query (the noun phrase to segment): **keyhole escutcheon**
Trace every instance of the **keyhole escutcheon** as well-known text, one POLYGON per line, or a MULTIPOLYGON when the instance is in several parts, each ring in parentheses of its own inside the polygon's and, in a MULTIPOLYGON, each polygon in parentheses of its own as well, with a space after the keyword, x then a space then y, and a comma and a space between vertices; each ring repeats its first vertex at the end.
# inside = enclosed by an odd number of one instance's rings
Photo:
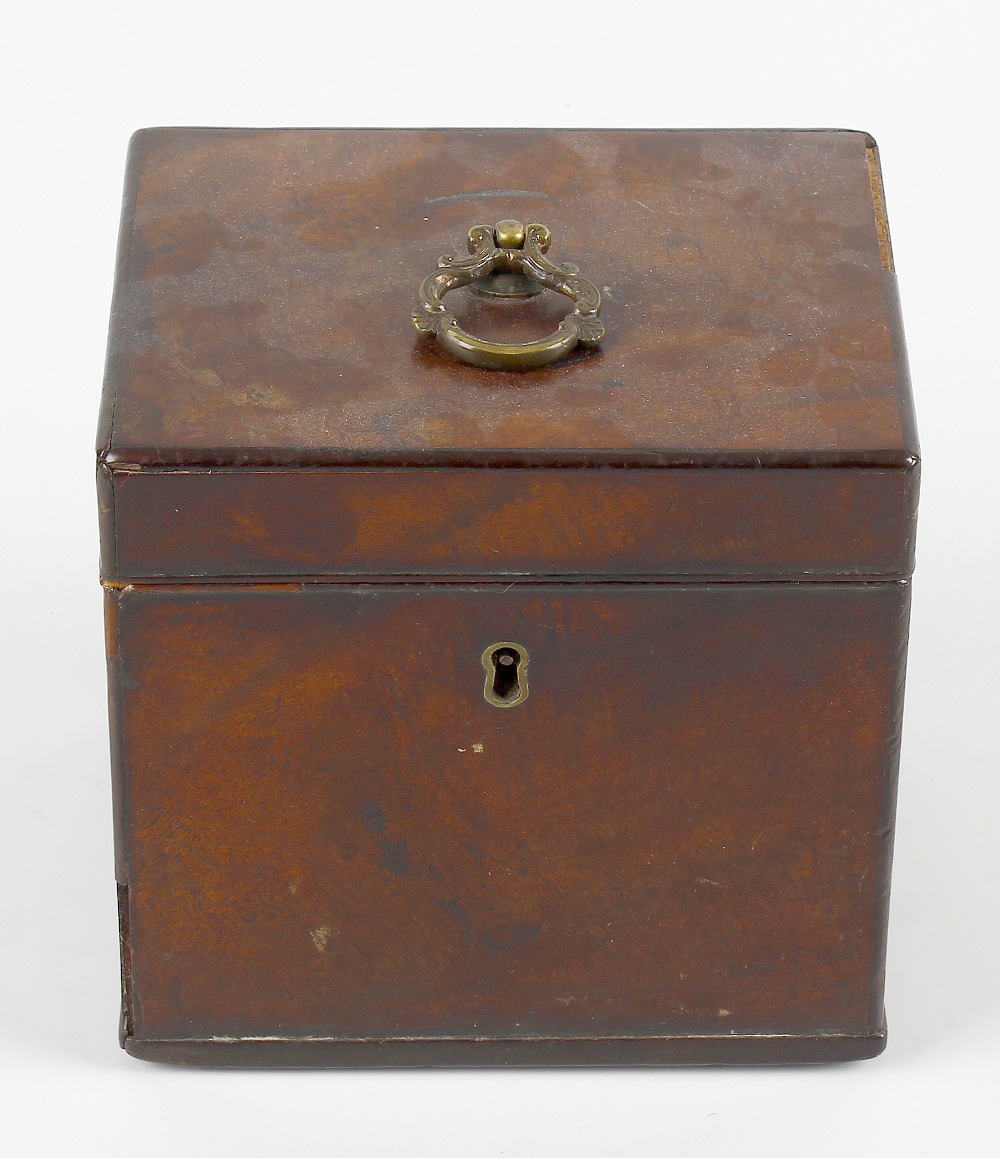
POLYGON ((529 658, 527 651, 523 646, 512 642, 498 642, 487 647, 482 656, 482 664, 486 674, 484 696, 487 702, 493 706, 503 708, 514 707, 524 702, 528 696, 527 669, 529 658))

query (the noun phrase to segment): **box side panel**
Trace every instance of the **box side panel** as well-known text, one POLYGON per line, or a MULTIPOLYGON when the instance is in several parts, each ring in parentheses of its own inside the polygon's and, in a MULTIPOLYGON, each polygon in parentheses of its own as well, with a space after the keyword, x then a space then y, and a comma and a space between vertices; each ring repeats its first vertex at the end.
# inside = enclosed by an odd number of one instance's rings
POLYGON ((114 818, 115 858, 115 873, 118 884, 124 886, 128 884, 129 827, 125 820, 128 810, 126 795, 128 788, 124 772, 123 733, 125 722, 123 718, 119 611, 123 596, 120 590, 104 589, 105 636, 107 665, 110 753, 114 818))
POLYGON ((104 596, 105 631, 108 686, 109 723, 114 829, 115 873, 117 889, 121 978, 121 1001, 119 1036, 123 1046, 133 1033, 133 1018, 131 992, 131 929, 128 878, 130 833, 129 808, 126 798, 128 786, 125 774, 124 748, 124 723, 122 709, 121 662, 119 627, 119 611, 122 595, 119 590, 105 589, 104 596))
POLYGON ((901 577, 911 573, 917 476, 913 470, 812 469, 376 470, 362 471, 114 471, 117 566, 106 579, 155 579, 393 575, 539 575, 690 576, 732 578, 901 577))
POLYGON ((874 970, 872 974, 871 1019, 873 1024, 885 1021, 884 1002, 885 968, 895 826, 898 776, 902 735, 905 685, 911 599, 911 587, 906 583, 902 588, 896 612, 897 622, 893 637, 895 648, 894 661, 891 665, 894 677, 893 686, 886 705, 886 749, 881 812, 882 821, 878 833, 880 849, 876 870, 878 874, 876 884, 878 915, 872 926, 874 970))
POLYGON ((845 584, 341 586, 128 589, 120 598, 135 1039, 472 1039, 878 1035, 882 1029, 880 994, 906 584, 845 584), (484 698, 482 654, 495 641, 516 641, 528 655, 528 697, 516 708, 499 710, 484 698))

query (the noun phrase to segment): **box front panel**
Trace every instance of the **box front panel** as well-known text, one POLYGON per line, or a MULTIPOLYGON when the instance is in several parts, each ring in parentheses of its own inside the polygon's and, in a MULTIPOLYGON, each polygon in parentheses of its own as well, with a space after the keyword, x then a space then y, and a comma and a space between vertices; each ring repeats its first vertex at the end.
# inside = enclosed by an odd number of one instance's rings
POLYGON ((138 1040, 226 1037, 501 1038, 872 1032, 881 1025, 881 979, 908 587, 904 584, 325 585, 214 588, 133 587, 111 592, 122 725, 118 806, 131 929, 131 1030, 138 1040), (527 678, 527 697, 509 707, 487 702, 483 653, 497 643, 517 644, 517 679, 527 678))

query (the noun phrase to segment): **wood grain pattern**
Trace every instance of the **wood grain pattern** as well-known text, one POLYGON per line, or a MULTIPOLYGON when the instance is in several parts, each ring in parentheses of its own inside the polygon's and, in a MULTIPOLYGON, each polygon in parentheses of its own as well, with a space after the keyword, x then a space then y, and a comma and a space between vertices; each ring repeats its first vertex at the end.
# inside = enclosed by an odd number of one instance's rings
POLYGON ((379 468, 372 470, 114 472, 115 558, 106 562, 105 577, 120 580, 205 577, 372 575, 498 575, 502 574, 794 578, 905 576, 912 570, 917 483, 915 470, 822 469, 504 470, 379 468))
MULTIPOLYGON (((817 454, 913 451, 893 275, 883 269, 865 135, 846 132, 247 130, 148 129, 134 138, 109 359, 107 416, 100 447, 110 461, 141 463, 340 461, 394 462, 409 454, 488 459, 502 449, 529 458, 616 453, 625 459, 718 452, 817 454), (442 252, 459 252, 469 226, 506 217, 545 221, 554 232, 554 258, 575 261, 602 290, 607 336, 600 351, 530 373, 486 371, 460 364, 413 333, 410 318, 418 286, 442 252)), ((482 336, 510 340, 549 333, 566 303, 548 294, 514 311, 469 298, 458 312, 482 336)))
POLYGON ((430 588, 418 585, 379 588, 312 585, 298 589, 132 589, 116 592, 127 786, 125 795, 135 1037, 155 1040, 255 1036, 336 1038, 614 1038, 725 1034, 874 1035, 882 1028, 882 969, 908 586, 902 584, 824 586, 764 585, 430 588), (498 711, 483 700, 480 655, 496 639, 516 640, 531 654, 531 696, 518 708, 498 711))
MULTIPOLYGON (((833 131, 271 130, 152 129, 132 140, 97 449, 123 973, 123 1045, 135 1056, 204 1065, 576 1065, 818 1061, 875 1056, 886 1043, 881 991, 919 461, 901 323, 874 143, 865 134, 833 131), (602 288, 603 347, 526 374, 480 370, 451 360, 410 327, 417 288, 442 252, 458 252, 469 226, 509 216, 551 227, 554 260, 574 262, 602 288), (500 710, 484 699, 482 655, 499 640, 518 644, 531 668, 528 699, 500 710)), ((567 304, 552 294, 509 308, 455 295, 461 320, 483 337, 513 341, 549 332, 567 304)))

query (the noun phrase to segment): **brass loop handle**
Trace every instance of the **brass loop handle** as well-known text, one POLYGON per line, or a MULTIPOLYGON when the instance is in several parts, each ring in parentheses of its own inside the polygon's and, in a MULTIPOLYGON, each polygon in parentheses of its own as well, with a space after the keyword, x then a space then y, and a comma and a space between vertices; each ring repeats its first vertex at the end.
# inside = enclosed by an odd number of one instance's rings
POLYGON ((507 370, 526 370, 548 365, 566 356, 578 345, 598 346, 605 330, 598 316, 602 299, 595 285, 581 277, 575 265, 554 265, 545 256, 552 238, 547 226, 504 219, 492 228, 480 225, 470 229, 468 239, 469 258, 441 256, 436 271, 424 279, 419 292, 419 303, 413 314, 413 322, 419 334, 436 337, 441 346, 459 360, 479 367, 507 370), (486 295, 513 298, 532 296, 547 287, 572 299, 574 308, 551 334, 536 341, 521 343, 497 343, 478 338, 463 330, 442 299, 449 291, 503 275, 522 287, 499 291, 482 290, 486 295))

